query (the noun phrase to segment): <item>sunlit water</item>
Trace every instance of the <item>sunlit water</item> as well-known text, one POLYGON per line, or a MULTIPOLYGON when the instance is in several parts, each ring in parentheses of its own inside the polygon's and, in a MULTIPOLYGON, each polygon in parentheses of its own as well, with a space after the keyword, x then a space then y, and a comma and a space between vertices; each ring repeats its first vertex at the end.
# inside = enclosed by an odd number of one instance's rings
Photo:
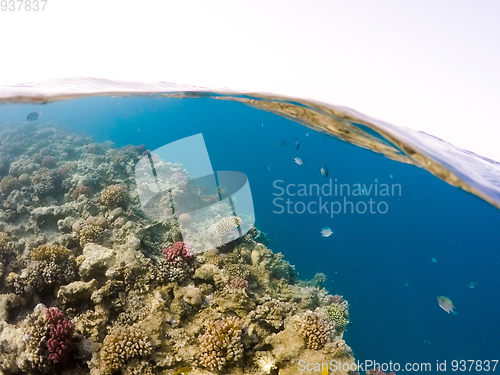
MULTIPOLYGON (((43 114, 37 123, 56 124, 69 130, 93 136, 97 142, 110 141, 119 146, 144 144, 150 150, 202 132, 214 171, 241 171, 248 176, 255 208, 256 227, 268 235, 268 246, 275 252, 282 252, 287 260, 294 264, 301 278, 310 279, 319 271, 327 276, 326 288, 349 301, 351 322, 344 337, 358 361, 374 360, 378 362, 421 363, 447 362, 450 374, 452 360, 498 360, 500 329, 498 322, 500 279, 500 211, 495 206, 499 203, 497 163, 455 149, 444 142, 422 134, 401 132, 399 138, 403 143, 409 139, 422 151, 431 150, 434 162, 459 176, 461 181, 491 203, 445 182, 424 169, 389 158, 366 147, 351 144, 332 135, 236 100, 222 100, 215 95, 189 98, 132 95, 127 97, 97 96, 39 104, 28 103, 0 105, 0 126, 14 127, 24 122, 28 113, 38 111, 43 114), (436 298, 441 295, 449 296, 455 304, 458 316, 449 315, 439 307, 436 298), (332 229, 332 236, 323 237, 320 232, 325 226, 332 229), (330 171, 327 177, 320 175, 321 164, 330 171), (354 193, 357 184, 363 185, 360 197, 354 193), (466 287, 469 281, 479 281, 475 289, 466 287), (304 160, 303 166, 293 162, 296 155, 304 160), (333 195, 328 194, 331 185, 333 195)), ((392 145, 372 128, 367 133, 392 145)), ((410 155, 399 147, 394 146, 400 155, 410 155)))

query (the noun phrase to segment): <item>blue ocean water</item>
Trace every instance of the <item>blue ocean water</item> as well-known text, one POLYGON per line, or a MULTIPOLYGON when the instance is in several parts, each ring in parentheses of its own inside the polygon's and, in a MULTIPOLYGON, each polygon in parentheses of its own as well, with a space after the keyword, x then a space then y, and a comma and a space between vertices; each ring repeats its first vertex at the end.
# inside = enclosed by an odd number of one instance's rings
POLYGON ((350 303, 351 324, 347 329, 344 337, 358 361, 374 360, 380 363, 429 363, 436 369, 436 362, 447 361, 450 374, 452 360, 498 360, 500 329, 498 322, 500 279, 500 211, 477 197, 447 184, 423 169, 391 160, 381 155, 314 131, 287 119, 238 103, 207 98, 187 99, 136 97, 95 97, 46 104, 5 106, 2 110, 4 121, 22 121, 30 111, 42 111, 42 120, 94 136, 97 141, 112 141, 118 146, 143 144, 152 150, 179 139, 199 133, 203 134, 214 170, 233 170, 245 173, 249 179, 255 206, 257 227, 269 235, 269 248, 284 255, 295 266, 301 278, 310 279, 319 271, 327 276, 326 286, 329 291, 343 295, 350 303), (348 184, 352 192, 357 184, 365 185, 370 194, 359 196, 330 196, 326 194, 298 197, 298 184, 322 186, 331 182, 332 187, 348 184), (323 203, 347 200, 353 203, 339 213, 299 212, 310 203, 317 211, 320 196, 323 203), (459 315, 450 316, 437 305, 438 295, 446 295, 454 301, 459 315), (367 202, 371 197, 384 213, 355 213, 357 202, 367 202), (384 185, 389 186, 390 196, 374 196, 375 185, 380 192, 384 185), (321 237, 320 229, 329 226, 334 233, 329 237, 321 237), (275 198, 290 199, 293 209, 288 214, 285 203, 275 198), (330 170, 327 178, 322 177, 319 169, 322 164, 330 170), (470 289, 465 285, 470 281, 479 281, 478 288, 470 289), (293 163, 295 155, 304 159, 304 165, 293 163), (283 193, 277 186, 289 189, 290 194, 283 193), (297 150, 294 139, 301 143, 297 150), (288 147, 279 146, 285 140, 288 147))

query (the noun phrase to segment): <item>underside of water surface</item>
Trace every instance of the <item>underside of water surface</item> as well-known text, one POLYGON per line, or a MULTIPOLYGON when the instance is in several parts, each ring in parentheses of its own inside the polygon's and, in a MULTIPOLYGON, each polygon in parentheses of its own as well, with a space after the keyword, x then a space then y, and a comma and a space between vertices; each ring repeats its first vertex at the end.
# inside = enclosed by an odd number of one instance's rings
POLYGON ((0 88, 0 374, 91 374, 378 374, 407 371, 404 366, 419 364, 419 371, 442 372, 459 369, 463 360, 474 360, 473 373, 488 363, 493 369, 500 330, 497 320, 500 257, 500 164, 458 148, 434 137, 374 120, 349 109, 299 99, 161 84, 153 85, 91 80, 70 80, 0 88), (448 300, 459 314, 452 317, 448 300), (399 367, 383 367, 391 361, 399 367))

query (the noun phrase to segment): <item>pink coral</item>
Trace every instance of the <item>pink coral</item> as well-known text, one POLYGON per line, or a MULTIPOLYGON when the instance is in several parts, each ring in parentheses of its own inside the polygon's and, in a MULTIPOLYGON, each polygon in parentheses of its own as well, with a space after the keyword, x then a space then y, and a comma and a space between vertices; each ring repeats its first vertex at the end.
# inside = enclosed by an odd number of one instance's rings
POLYGON ((233 289, 244 289, 248 287, 248 281, 240 277, 235 277, 231 279, 229 283, 229 287, 233 289))
POLYGON ((192 260, 193 256, 192 247, 189 245, 181 241, 177 241, 179 242, 174 243, 172 247, 163 250, 163 253, 166 260, 175 264, 183 260, 188 261, 192 260))
POLYGON ((53 307, 46 309, 46 319, 50 325, 48 334, 47 345, 50 360, 54 363, 63 363, 68 360, 71 349, 71 345, 73 341, 74 326, 72 322, 67 318, 64 315, 58 308, 53 307))

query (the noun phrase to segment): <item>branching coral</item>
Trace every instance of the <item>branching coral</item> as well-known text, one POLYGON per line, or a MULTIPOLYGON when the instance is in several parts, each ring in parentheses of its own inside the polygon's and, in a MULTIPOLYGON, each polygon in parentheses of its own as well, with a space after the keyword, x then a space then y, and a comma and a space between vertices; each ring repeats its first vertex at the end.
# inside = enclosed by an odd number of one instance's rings
POLYGON ((326 343, 332 341, 335 331, 334 325, 318 312, 307 311, 307 312, 301 315, 295 324, 295 328, 303 337, 306 343, 306 348, 317 350, 322 349, 326 343))
POLYGON ((230 289, 244 289, 248 287, 248 281, 240 277, 235 277, 231 279, 228 285, 230 289))
POLYGON ((49 324, 50 324, 47 341, 47 347, 49 355, 49 358, 52 362, 61 364, 68 361, 71 350, 73 340, 74 326, 72 322, 67 318, 64 315, 60 310, 54 307, 46 309, 46 318, 49 324))
POLYGON ((71 251, 64 246, 56 245, 41 245, 36 248, 32 250, 30 255, 32 260, 39 261, 45 261, 62 262, 66 260, 72 256, 71 251))
POLYGON ((75 200, 77 200, 80 195, 90 195, 91 193, 91 188, 88 186, 84 185, 80 185, 76 187, 71 194, 72 198, 75 200))
POLYGON ((325 310, 326 315, 329 320, 335 323, 336 330, 342 330, 349 322, 348 310, 347 310, 346 306, 341 305, 337 304, 333 304, 326 307, 325 310))
POLYGON ((293 304, 287 302, 273 301, 268 301, 261 305, 260 305, 254 310, 250 312, 249 317, 252 320, 259 320, 264 322, 268 324, 277 330, 283 327, 285 318, 290 315, 294 313, 296 308, 293 304))
POLYGON ((130 359, 134 357, 141 357, 149 355, 152 351, 152 347, 148 337, 144 331, 139 328, 131 326, 117 326, 104 340, 102 349, 100 353, 102 362, 105 367, 101 370, 107 374, 117 370, 130 359))
POLYGON ((165 281, 169 282, 172 281, 176 281, 181 282, 188 278, 192 271, 190 263, 193 259, 193 253, 190 246, 181 241, 178 241, 171 247, 164 249, 163 252, 164 258, 159 260, 158 261, 158 268, 165 281))
POLYGON ((79 232, 80 240, 80 246, 84 247, 87 243, 95 243, 99 244, 102 238, 102 237, 104 230, 101 226, 99 226, 91 224, 87 224, 81 228, 79 232))
POLYGON ((179 242, 174 243, 172 247, 163 250, 163 254, 166 260, 175 264, 184 261, 191 261, 193 257, 193 252, 191 246, 181 241, 177 241, 179 242))
POLYGON ((237 316, 232 316, 216 321, 209 321, 206 325, 205 333, 199 339, 200 344, 199 347, 200 353, 198 361, 201 366, 213 370, 222 371, 226 366, 234 364, 240 360, 243 356, 244 351, 242 341, 242 322, 237 316))
POLYGON ((238 217, 234 216, 230 216, 221 219, 216 225, 217 239, 221 244, 226 243, 239 237, 233 232, 238 228, 238 226, 242 224, 242 219, 238 217))
POLYGON ((59 177, 56 171, 45 167, 41 167, 35 174, 32 180, 34 189, 36 194, 41 197, 53 194, 56 191, 59 180, 59 177))
POLYGON ((111 207, 123 206, 127 204, 129 197, 127 188, 121 184, 114 184, 116 185, 111 185, 102 190, 101 195, 101 200, 106 206, 111 207))

